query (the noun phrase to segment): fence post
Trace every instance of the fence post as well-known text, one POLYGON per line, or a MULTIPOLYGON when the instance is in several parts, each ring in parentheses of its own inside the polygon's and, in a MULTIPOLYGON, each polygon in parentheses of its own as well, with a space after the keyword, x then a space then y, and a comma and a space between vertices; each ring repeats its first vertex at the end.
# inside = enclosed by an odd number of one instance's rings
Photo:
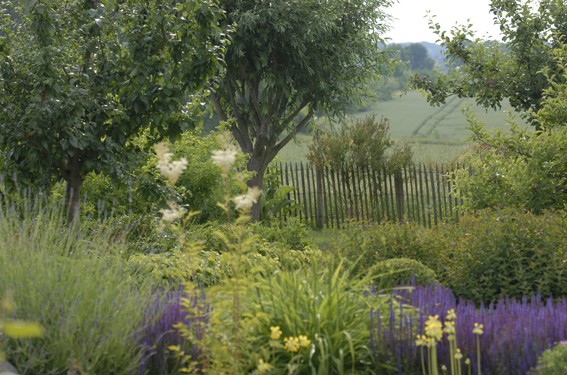
POLYGON ((316 226, 318 229, 322 229, 324 225, 324 218, 323 211, 324 207, 323 190, 323 168, 317 166, 316 171, 316 206, 317 210, 316 217, 316 226))
POLYGON ((396 201, 397 208, 398 214, 398 221, 403 224, 404 221, 405 206, 404 197, 404 185, 402 171, 401 169, 394 172, 394 182, 396 201))

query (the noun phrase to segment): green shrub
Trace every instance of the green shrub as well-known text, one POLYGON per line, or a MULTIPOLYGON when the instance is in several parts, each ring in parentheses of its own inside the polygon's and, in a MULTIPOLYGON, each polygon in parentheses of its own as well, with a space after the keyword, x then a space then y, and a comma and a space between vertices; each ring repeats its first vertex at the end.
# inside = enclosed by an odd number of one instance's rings
POLYGON ((142 321, 144 309, 151 299, 150 286, 146 283, 133 282, 121 257, 122 245, 103 233, 69 230, 63 224, 65 215, 60 210, 28 202, 27 208, 11 207, 4 205, 0 208, 0 263, 3 267, 0 273, 0 295, 4 295, 8 290, 12 292, 17 309, 12 316, 16 319, 35 321, 43 327, 44 335, 40 338, 24 340, 8 340, 6 347, 6 356, 22 374, 61 374, 74 369, 82 373, 99 374, 131 374, 138 365, 141 353, 136 338, 142 321))
POLYGON ((338 256, 344 257, 353 264, 355 273, 363 273, 378 262, 394 258, 406 258, 416 260, 436 271, 443 268, 442 260, 439 256, 446 246, 450 246, 451 240, 451 232, 439 231, 442 225, 435 229, 431 229, 415 224, 407 224, 401 225, 394 223, 386 222, 379 224, 367 224, 361 225, 353 224, 339 234, 339 238, 335 245, 335 250, 338 256))
POLYGON ((253 231, 267 241, 272 242, 277 242, 282 244, 290 249, 300 250, 308 246, 307 233, 307 228, 305 223, 296 218, 291 218, 284 222, 274 222, 270 225, 262 223, 256 223, 251 226, 253 231))
MULTIPOLYGON (((210 250, 199 250, 197 259, 191 257, 188 253, 174 248, 174 250, 155 254, 134 253, 129 259, 129 272, 137 278, 142 279, 151 278, 153 285, 174 286, 187 281, 194 281, 198 285, 206 287, 216 285, 222 280, 232 275, 226 257, 226 251, 210 250)), ((322 258, 321 251, 306 246, 300 250, 291 249, 281 243, 264 240, 255 245, 255 251, 251 251, 242 257, 242 265, 246 272, 253 272, 268 275, 279 270, 292 270, 300 268, 322 258)))
POLYGON ((453 180, 455 189, 463 203, 461 209, 465 211, 489 208, 515 208, 536 213, 551 209, 563 209, 567 203, 566 177, 567 173, 567 127, 562 125, 539 132, 523 129, 513 123, 507 132, 500 130, 494 133, 489 132, 470 114, 470 125, 474 139, 482 146, 473 148, 472 151, 460 157, 460 163, 467 167, 456 169, 453 180))
POLYGON ((558 214, 548 213, 539 216, 528 213, 520 213, 516 211, 504 211, 492 212, 488 211, 473 215, 463 216, 454 229, 456 233, 462 233, 458 242, 444 251, 443 257, 446 267, 441 281, 451 288, 457 296, 477 302, 489 303, 506 296, 519 299, 532 293, 540 293, 544 296, 567 296, 567 221, 558 214))
POLYGON ((434 271, 417 260, 404 258, 393 258, 387 260, 381 261, 371 267, 369 272, 381 288, 391 288, 406 284, 410 281, 418 285, 427 285, 436 281, 436 275, 434 271))
POLYGON ((533 375, 562 375, 567 374, 567 346, 565 342, 561 342, 551 349, 544 351, 538 360, 537 367, 533 371, 533 375))

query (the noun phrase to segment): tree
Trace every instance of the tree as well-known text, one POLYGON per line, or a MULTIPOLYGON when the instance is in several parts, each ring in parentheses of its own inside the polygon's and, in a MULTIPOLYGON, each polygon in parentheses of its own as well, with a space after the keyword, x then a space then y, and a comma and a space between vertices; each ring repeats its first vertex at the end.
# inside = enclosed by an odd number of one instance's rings
POLYGON ((405 45, 395 44, 387 47, 392 48, 399 50, 400 55, 399 57, 401 61, 407 64, 412 71, 418 71, 422 70, 428 72, 432 71, 434 67, 435 62, 429 55, 426 47, 419 43, 410 43, 412 44, 405 45))
MULTIPOLYGON (((221 120, 233 119, 231 131, 243 152, 249 155, 248 170, 256 172, 247 185, 262 187, 265 170, 280 150, 301 130, 309 123, 316 109, 335 115, 340 114, 363 90, 369 77, 384 72, 389 65, 389 58, 385 52, 380 50, 383 41, 380 35, 386 30, 386 17, 381 8, 391 5, 391 0, 261 0, 222 0, 221 4, 227 15, 226 21, 228 25, 235 25, 231 44, 227 47, 226 62, 226 72, 211 97, 221 120)), ((259 219, 259 203, 252 208, 253 219, 259 219)))
POLYGON ((0 136, 3 170, 16 173, 20 181, 27 181, 47 188, 61 178, 67 183, 68 223, 78 220, 80 190, 83 178, 89 172, 108 171, 120 176, 121 162, 132 148, 129 141, 143 129, 148 129, 151 138, 173 137, 193 125, 192 115, 199 92, 218 73, 224 38, 219 25, 222 12, 214 0, 143 1, 95 0, 39 0, 33 1, 3 2, 0 17, 0 136))
POLYGON ((530 114, 538 111, 542 105, 543 92, 550 86, 544 71, 553 72, 558 71, 557 61, 552 57, 552 51, 567 35, 567 3, 563 0, 542 0, 535 2, 512 0, 492 0, 490 10, 503 35, 503 43, 489 42, 476 38, 471 30, 473 25, 468 25, 454 28, 450 33, 441 30, 441 25, 432 21, 431 26, 440 38, 441 43, 446 49, 446 53, 453 66, 448 74, 439 73, 433 78, 418 76, 413 79, 414 86, 425 91, 430 102, 434 104, 444 103, 450 95, 475 98, 478 104, 497 109, 505 98, 514 108, 523 113, 537 126, 537 120, 530 114))
POLYGON ((498 131, 492 134, 485 130, 483 125, 469 112, 470 127, 478 147, 461 158, 462 164, 468 166, 455 171, 455 188, 459 193, 463 201, 463 209, 506 208, 523 209, 538 214, 551 209, 564 209, 567 203, 567 116, 567 44, 562 44, 550 54, 558 67, 562 67, 557 74, 546 74, 549 86, 543 93, 540 110, 531 114, 544 131, 535 132, 522 129, 512 121, 510 132, 498 131))

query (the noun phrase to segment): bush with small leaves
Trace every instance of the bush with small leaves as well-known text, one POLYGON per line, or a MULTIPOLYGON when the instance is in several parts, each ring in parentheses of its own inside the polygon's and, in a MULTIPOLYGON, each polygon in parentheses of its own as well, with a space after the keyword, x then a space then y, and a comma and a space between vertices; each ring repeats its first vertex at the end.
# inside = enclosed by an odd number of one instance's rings
POLYGON ((392 258, 377 263, 370 268, 369 272, 375 279, 379 288, 390 288, 400 286, 411 281, 413 283, 417 285, 428 285, 436 281, 436 275, 434 271, 417 260, 404 258, 392 258))
POLYGON ((493 302, 503 297, 521 298, 532 293, 539 293, 544 297, 552 296, 558 297, 567 295, 567 225, 567 221, 561 214, 547 213, 540 215, 517 212, 517 210, 505 210, 494 212, 488 211, 473 215, 462 216, 459 224, 455 227, 461 235, 460 240, 444 250, 442 256, 446 266, 441 282, 452 288, 457 296, 479 303, 488 303, 493 302))
POLYGON ((536 367, 533 371, 533 375, 562 375, 567 374, 567 342, 560 342, 554 347, 543 352, 539 359, 536 367))

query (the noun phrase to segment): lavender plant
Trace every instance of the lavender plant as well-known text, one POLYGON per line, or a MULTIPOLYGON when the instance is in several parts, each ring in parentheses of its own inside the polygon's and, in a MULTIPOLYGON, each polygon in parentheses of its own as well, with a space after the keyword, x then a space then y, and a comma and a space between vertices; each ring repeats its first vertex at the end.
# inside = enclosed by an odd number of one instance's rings
POLYGON ((156 293, 155 301, 147 306, 143 326, 146 327, 140 338, 140 342, 144 349, 144 355, 138 371, 140 375, 149 374, 164 375, 177 374, 184 364, 184 362, 197 363, 203 351, 203 339, 205 329, 209 321, 210 305, 203 294, 188 294, 182 286, 178 288, 165 293, 165 298, 161 295, 163 291, 156 293), (184 328, 194 333, 192 341, 188 339, 187 335, 183 335, 175 326, 182 324, 184 328), (185 304, 190 304, 189 309, 193 314, 185 313, 185 304))
MULTIPOLYGON (((424 334, 424 328, 427 317, 436 315, 443 316, 448 310, 453 309, 458 317, 454 326, 459 334, 459 346, 465 359, 469 358, 473 374, 478 372, 479 365, 484 375, 512 375, 525 374, 536 365, 538 356, 556 343, 567 338, 567 301, 563 299, 557 300, 549 299, 544 301, 540 296, 525 297, 521 300, 501 299, 498 303, 479 307, 467 301, 457 301, 451 290, 438 284, 423 287, 419 286, 411 289, 402 289, 395 292, 396 298, 417 309, 409 309, 402 304, 392 303, 388 316, 371 310, 372 325, 371 340, 375 360, 382 363, 387 362, 392 366, 388 373, 395 374, 420 373, 421 366, 419 350, 415 345, 415 336, 424 334), (477 343, 479 336, 474 333, 475 323, 483 324, 484 332, 477 343), (483 354, 479 362, 476 352, 479 344, 483 354)), ((449 341, 443 340, 438 343, 437 352, 440 363, 450 367, 449 354, 449 341)))

